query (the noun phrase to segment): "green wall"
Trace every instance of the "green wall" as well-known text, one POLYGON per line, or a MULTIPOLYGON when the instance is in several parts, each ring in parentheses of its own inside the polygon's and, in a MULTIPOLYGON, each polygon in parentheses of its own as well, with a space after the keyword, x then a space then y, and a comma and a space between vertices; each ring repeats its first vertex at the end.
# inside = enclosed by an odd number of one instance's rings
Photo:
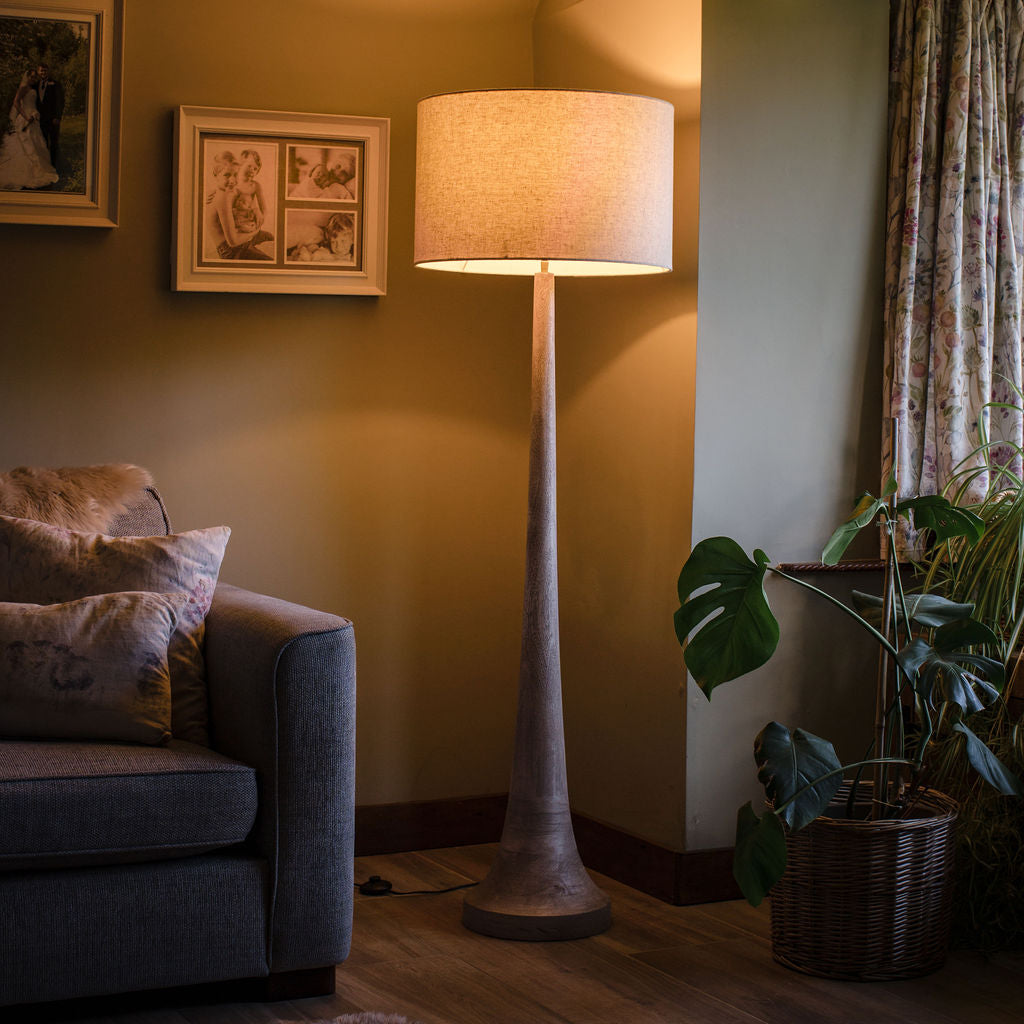
MULTIPOLYGON (((762 547, 774 562, 816 562, 833 527, 845 517, 857 493, 879 487, 882 298, 888 15, 887 0, 708 0, 704 3, 701 132, 701 202, 693 540, 724 533, 748 549, 762 547)), ((690 681, 687 712, 686 845, 697 848, 732 844, 736 807, 747 799, 762 800, 751 755, 754 735, 772 718, 825 735, 852 757, 861 754, 869 739, 877 650, 833 611, 808 601, 787 584, 768 587, 784 636, 774 660, 755 674, 716 690, 711 705, 690 681)), ((826 584, 845 596, 851 586, 878 587, 879 579, 842 577, 826 584)))

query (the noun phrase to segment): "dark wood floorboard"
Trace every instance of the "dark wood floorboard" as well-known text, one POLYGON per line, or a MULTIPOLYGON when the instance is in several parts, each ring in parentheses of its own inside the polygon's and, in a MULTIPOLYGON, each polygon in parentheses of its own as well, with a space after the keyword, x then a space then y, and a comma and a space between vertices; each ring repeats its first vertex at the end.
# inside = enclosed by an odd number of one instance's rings
MULTIPOLYGON (((357 895, 351 957, 338 971, 334 996, 272 1004, 240 1003, 160 1009, 91 1019, 78 1024, 296 1024, 362 1010, 398 1013, 425 1024, 874 1024, 1020 1024, 1024 1019, 1024 956, 1004 953, 988 959, 973 953, 953 952, 944 970, 930 977, 906 982, 858 984, 810 978, 780 967, 771 960, 767 910, 737 902, 675 908, 604 877, 594 876, 612 899, 614 923, 607 933, 572 943, 508 943, 473 934, 461 926, 462 891, 440 895, 376 897, 357 895)), ((356 859, 356 880, 379 874, 399 890, 443 888, 482 878, 493 855, 493 846, 477 846, 356 859)))

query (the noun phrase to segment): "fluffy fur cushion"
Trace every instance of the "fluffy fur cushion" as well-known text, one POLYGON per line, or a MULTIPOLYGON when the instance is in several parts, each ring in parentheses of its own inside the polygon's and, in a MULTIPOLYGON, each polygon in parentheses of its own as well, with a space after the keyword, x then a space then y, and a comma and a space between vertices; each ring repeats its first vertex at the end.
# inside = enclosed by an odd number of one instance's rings
POLYGON ((90 532, 106 532, 113 518, 141 500, 145 491, 153 482, 148 470, 127 463, 56 469, 18 467, 0 475, 0 514, 41 521, 71 529, 90 532))
POLYGON ((0 601, 42 604, 64 602, 87 596, 126 591, 142 591, 186 595, 187 599, 170 639, 168 654, 172 701, 172 731, 175 738, 208 745, 208 715, 202 650, 205 624, 230 531, 226 526, 163 536, 114 538, 95 533, 80 533, 25 519, 0 516, 0 601))
POLYGON ((143 593, 113 593, 52 605, 0 603, 0 736, 9 737, 112 740, 161 745, 170 739, 171 703, 167 647, 178 616, 186 600, 184 596, 143 593))

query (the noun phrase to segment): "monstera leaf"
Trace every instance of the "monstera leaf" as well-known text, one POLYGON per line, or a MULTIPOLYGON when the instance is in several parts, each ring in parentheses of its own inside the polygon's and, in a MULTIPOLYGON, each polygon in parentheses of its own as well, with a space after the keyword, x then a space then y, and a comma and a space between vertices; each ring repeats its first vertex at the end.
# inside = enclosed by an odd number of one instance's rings
POLYGON ((933 531, 935 541, 941 542, 957 537, 965 537, 972 546, 983 536, 985 528, 984 520, 974 513, 964 508, 952 505, 947 498, 936 495, 922 495, 901 501, 897 506, 897 513, 906 517, 907 513, 912 513, 915 528, 919 530, 926 529, 933 531))
POLYGON ((744 896, 753 906, 758 906, 773 886, 783 875, 788 860, 783 826, 777 815, 769 811, 759 818, 749 802, 738 810, 733 869, 734 877, 744 896))
POLYGON ((785 726, 773 721, 760 732, 754 741, 754 754, 758 769, 758 777, 764 786, 766 795, 784 822, 794 831, 804 827, 823 813, 841 785, 841 764, 831 743, 801 729, 791 733, 785 726))
MULTIPOLYGON (((897 516, 912 517, 915 527, 920 530, 927 529, 933 531, 936 541, 940 542, 956 537, 965 537, 969 544, 975 544, 982 536, 985 528, 984 521, 972 511, 953 505, 946 497, 934 495, 922 495, 903 500, 896 505, 897 516)), ((869 494, 863 494, 856 504, 849 518, 834 531, 822 554, 822 563, 829 565, 836 564, 859 532, 874 521, 886 506, 888 496, 896 492, 895 479, 890 476, 881 498, 875 498, 869 494)))
POLYGON ((873 522, 886 505, 886 501, 865 493, 857 502, 849 518, 836 529, 824 548, 821 560, 825 565, 834 565, 839 561, 849 545, 862 529, 873 522))
POLYGON ((750 560, 736 542, 723 536, 702 540, 693 549, 679 576, 678 591, 681 604, 674 617, 676 634, 683 649, 687 668, 708 699, 716 686, 750 672, 767 662, 774 652, 779 641, 779 626, 768 604, 763 585, 768 559, 762 550, 754 551, 755 562, 750 560))
MULTIPOLYGON (((908 616, 913 623, 929 628, 935 628, 954 622, 968 619, 974 611, 974 605, 954 602, 933 593, 905 595, 908 616)), ((883 597, 854 590, 852 596, 854 606, 866 620, 877 626, 882 620, 883 597)), ((895 608, 900 612, 900 605, 898 601, 895 608)))
POLYGON ((900 651, 899 664, 911 681, 918 697, 934 709, 944 702, 958 706, 962 714, 970 714, 983 709, 998 698, 1004 683, 1004 668, 1001 662, 963 649, 970 646, 996 643, 996 638, 988 627, 972 618, 947 624, 935 631, 933 645, 918 637, 900 651))

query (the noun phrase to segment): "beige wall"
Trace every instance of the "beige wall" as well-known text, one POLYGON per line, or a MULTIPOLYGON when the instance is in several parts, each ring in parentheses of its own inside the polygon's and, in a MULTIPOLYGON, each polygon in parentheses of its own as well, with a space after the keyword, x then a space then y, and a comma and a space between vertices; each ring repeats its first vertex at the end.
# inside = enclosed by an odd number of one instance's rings
POLYGON ((558 298, 563 649, 571 788, 579 809, 659 841, 678 846, 682 825, 682 735, 676 652, 669 629, 673 575, 688 540, 696 254, 696 91, 693 44, 667 2, 632 4, 630 41, 609 51, 623 25, 617 4, 593 0, 540 12, 534 31, 533 0, 288 0, 252 0, 244 16, 201 0, 128 0, 125 57, 123 179, 120 227, 111 231, 24 226, 0 228, 3 374, 0 407, 0 467, 131 460, 153 470, 179 530, 224 522, 234 528, 223 575, 233 582, 348 615, 356 622, 359 665, 357 800, 365 804, 501 792, 507 788, 518 664, 525 520, 531 305, 529 280, 434 274, 411 267, 416 100, 439 90, 530 85, 537 84, 640 90, 679 104, 676 273, 661 279, 560 283, 558 298), (389 291, 383 299, 174 293, 169 288, 172 114, 178 104, 365 114, 392 118, 389 291), (691 54, 686 75, 665 47, 667 25, 691 54))
MULTIPOLYGON (((714 276, 702 317, 697 482, 693 495, 693 413, 697 294, 698 4, 665 0, 540 0, 485 0, 251 0, 244 19, 200 0, 128 0, 121 226, 112 231, 1 225, 0 467, 132 460, 153 469, 179 529, 225 522, 233 527, 224 578, 354 618, 359 652, 358 801, 365 804, 501 792, 507 785, 518 661, 524 538, 529 381, 530 281, 417 272, 411 267, 415 101, 452 89, 528 85, 608 88, 660 96, 677 105, 674 273, 657 278, 559 281, 557 298, 562 645, 570 789, 579 810, 668 846, 709 845, 700 821, 733 817, 732 761, 745 773, 748 732, 692 717, 686 739, 679 653, 671 632, 675 576, 689 546, 691 495, 697 537, 793 473, 790 445, 806 434, 805 390, 830 374, 828 438, 858 437, 870 409, 874 272, 867 268, 884 109, 884 0, 855 5, 828 0, 827 36, 841 56, 816 57, 818 44, 753 0, 710 4, 714 80, 710 219, 702 212, 703 251, 714 276), (392 118, 389 292, 384 298, 177 294, 169 290, 172 112, 179 103, 377 115, 392 118), (791 182, 785 147, 822 129, 834 143, 825 164, 816 206, 779 200, 791 182), (775 85, 786 128, 745 139, 764 89, 761 38, 773 38, 804 72, 775 85), (737 461, 751 435, 784 459, 762 479, 737 461), (730 320, 730 287, 761 295, 765 267, 775 289, 768 314, 741 302, 730 320), (800 273, 773 264, 776 243, 796 230, 792 251, 814 256, 800 273), (734 392, 731 363, 765 352, 750 390, 734 392), (804 273, 826 294, 811 316, 804 273), (727 746, 709 760, 705 740, 727 746)), ((851 440, 823 486, 837 502, 864 447, 851 440)))
POLYGON ((673 273, 648 278, 562 279, 557 286, 560 578, 563 677, 569 782, 572 805, 583 813, 665 845, 680 849, 683 834, 684 732, 679 651, 671 627, 676 573, 688 547, 690 527, 697 258, 698 134, 700 8, 696 0, 579 0, 540 0, 534 25, 535 79, 537 86, 606 89, 650 95, 671 101, 676 109, 673 273))
POLYGON ((1 225, 0 467, 130 460, 151 468, 165 494, 177 529, 225 523, 234 528, 223 573, 228 580, 350 616, 356 621, 359 662, 358 800, 367 803, 499 792, 507 787, 519 638, 529 392, 530 283, 434 275, 411 267, 415 101, 432 92, 486 86, 530 85, 532 79, 531 4, 518 0, 484 4, 411 4, 398 0, 252 0, 243 11, 198 0, 127 0, 121 222, 115 230, 1 225), (392 118, 389 294, 382 298, 172 293, 169 288, 173 108, 180 104, 378 115, 392 118))
MULTIPOLYGON (((859 491, 878 488, 888 13, 887 0, 705 0, 703 30, 700 268, 693 527, 694 540, 725 533, 749 549, 762 547, 773 561, 817 561, 824 543, 859 491)), ((860 755, 870 739, 876 649, 834 612, 784 584, 768 587, 784 637, 775 658, 760 672, 716 690, 710 705, 691 681, 689 688, 687 734, 686 845, 696 848, 732 844, 736 807, 747 799, 761 800, 751 754, 754 735, 772 718, 827 736, 851 759, 860 755)), ((834 578, 829 585, 846 598, 851 585, 877 589, 879 580, 834 578)))

